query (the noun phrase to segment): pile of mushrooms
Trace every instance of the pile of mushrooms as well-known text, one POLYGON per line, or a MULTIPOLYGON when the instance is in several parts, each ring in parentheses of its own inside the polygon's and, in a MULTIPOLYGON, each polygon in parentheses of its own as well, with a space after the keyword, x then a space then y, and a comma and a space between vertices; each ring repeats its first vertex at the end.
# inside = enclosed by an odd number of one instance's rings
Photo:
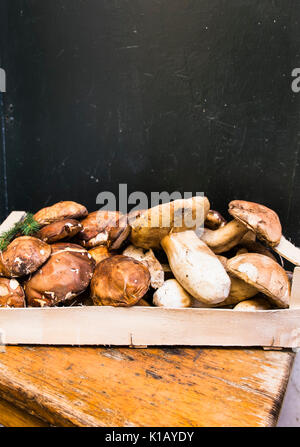
POLYGON ((260 204, 237 200, 229 204, 229 214, 232 218, 228 223, 219 212, 211 210, 208 198, 199 196, 184 200, 177 200, 145 210, 124 215, 117 211, 97 211, 89 213, 83 205, 71 201, 60 202, 37 212, 34 216, 41 229, 33 236, 16 237, 0 255, 0 307, 44 307, 80 305, 127 307, 138 305, 172 308, 195 307, 221 307, 239 310, 261 310, 289 307, 291 285, 288 273, 280 263, 281 259, 274 252, 283 237, 280 221, 275 212, 260 204))

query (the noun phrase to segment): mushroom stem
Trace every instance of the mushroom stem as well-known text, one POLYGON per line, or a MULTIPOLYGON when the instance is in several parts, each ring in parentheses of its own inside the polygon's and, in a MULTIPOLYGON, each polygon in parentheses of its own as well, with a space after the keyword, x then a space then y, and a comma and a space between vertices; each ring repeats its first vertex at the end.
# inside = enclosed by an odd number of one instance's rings
POLYGON ((273 250, 284 258, 288 260, 290 262, 296 265, 300 266, 300 249, 287 240, 284 236, 282 236, 279 243, 276 247, 273 247, 273 250))
POLYGON ((200 239, 205 242, 214 253, 218 254, 229 250, 238 244, 242 238, 248 231, 247 227, 243 224, 235 220, 230 221, 230 222, 216 230, 205 229, 200 239))

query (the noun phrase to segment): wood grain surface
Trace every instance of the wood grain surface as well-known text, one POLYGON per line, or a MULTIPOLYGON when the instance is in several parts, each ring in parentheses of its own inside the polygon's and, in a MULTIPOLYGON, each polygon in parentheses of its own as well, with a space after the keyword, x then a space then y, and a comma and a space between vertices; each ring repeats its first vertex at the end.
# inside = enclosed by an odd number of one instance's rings
MULTIPOLYGON (((0 353, 0 397, 48 424, 60 426, 174 426, 178 427, 209 426, 273 426, 276 422, 294 356, 291 352, 235 349, 170 348, 156 349, 49 347, 11 347, 5 347, 5 352, 0 353)), ((0 423, 6 423, 0 414, 0 423)))
POLYGON ((6 427, 46 427, 50 425, 47 423, 25 411, 4 400, 0 400, 0 424, 6 427))

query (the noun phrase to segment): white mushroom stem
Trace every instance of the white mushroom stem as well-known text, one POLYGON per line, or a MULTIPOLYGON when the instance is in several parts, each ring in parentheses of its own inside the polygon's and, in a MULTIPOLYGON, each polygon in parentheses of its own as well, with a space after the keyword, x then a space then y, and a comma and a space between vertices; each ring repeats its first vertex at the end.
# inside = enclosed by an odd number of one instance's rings
POLYGON ((222 302, 228 297, 230 288, 230 279, 221 263, 212 251, 208 248, 206 244, 198 238, 194 231, 187 231, 180 233, 173 233, 167 236, 162 240, 161 244, 168 257, 169 264, 175 277, 182 287, 195 298, 204 303, 210 305, 215 305, 222 302))
POLYGON ((238 244, 243 237, 248 231, 247 227, 243 224, 233 219, 232 221, 223 226, 216 230, 205 229, 201 236, 201 240, 205 242, 212 251, 217 254, 224 252, 229 250, 238 244))

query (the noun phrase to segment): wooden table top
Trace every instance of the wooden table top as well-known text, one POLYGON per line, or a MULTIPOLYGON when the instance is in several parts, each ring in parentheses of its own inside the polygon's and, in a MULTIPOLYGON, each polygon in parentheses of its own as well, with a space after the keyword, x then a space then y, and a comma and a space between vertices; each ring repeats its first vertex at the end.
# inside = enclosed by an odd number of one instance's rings
POLYGON ((8 346, 0 355, 0 424, 7 426, 42 426, 46 425, 69 426, 160 426, 183 427, 206 426, 273 426, 276 422, 288 379, 294 356, 291 351, 265 351, 261 349, 158 348, 140 349, 92 347, 29 347, 8 346))

